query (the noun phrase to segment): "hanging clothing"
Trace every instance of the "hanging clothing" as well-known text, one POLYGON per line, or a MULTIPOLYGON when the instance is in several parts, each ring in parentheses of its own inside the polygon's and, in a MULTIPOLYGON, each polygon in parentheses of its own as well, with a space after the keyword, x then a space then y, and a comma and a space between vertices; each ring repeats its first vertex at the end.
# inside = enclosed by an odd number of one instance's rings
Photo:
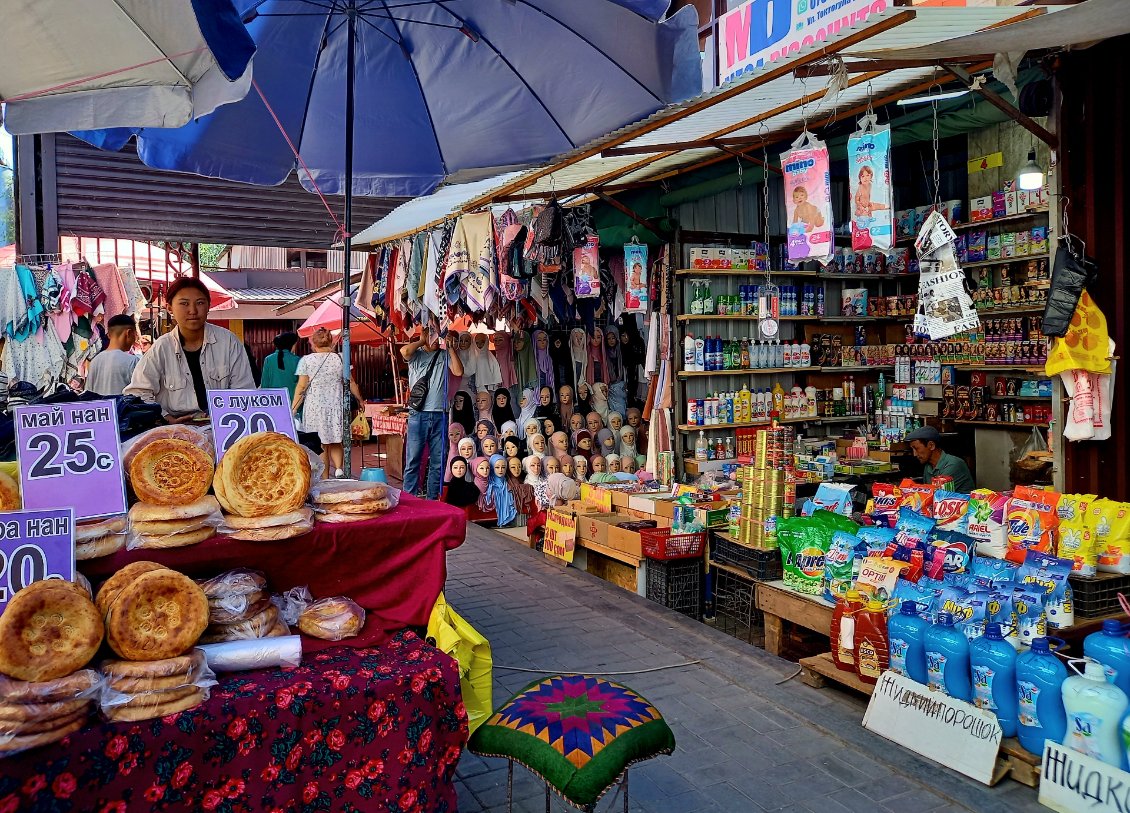
POLYGON ((473 360, 475 367, 475 386, 479 389, 494 390, 503 382, 499 363, 490 348, 488 338, 483 334, 476 334, 472 336, 473 360), (478 336, 484 336, 484 344, 480 346, 477 339, 478 336))
POLYGON ((53 309, 44 302, 61 342, 65 344, 70 339, 73 316, 71 301, 75 286, 75 278, 72 263, 63 263, 53 268, 53 275, 58 284, 57 300, 53 309))
POLYGON ((499 331, 493 335, 495 348, 494 355, 500 371, 501 385, 508 388, 516 386, 518 382, 514 359, 512 336, 509 332, 499 331))
POLYGON ((9 340, 4 343, 3 353, 0 357, 0 366, 11 381, 19 380, 28 382, 41 392, 50 390, 64 373, 67 355, 51 322, 46 322, 41 329, 23 341, 9 340))
POLYGON ((555 391, 555 381, 552 361, 549 350, 549 335, 544 331, 539 330, 532 333, 539 387, 548 387, 555 391))
POLYGON ((427 235, 426 233, 419 233, 413 238, 405 285, 406 308, 412 319, 418 322, 423 305, 420 299, 420 285, 427 235))
POLYGON ((505 462, 505 458, 500 454, 495 454, 490 459, 491 470, 483 497, 479 501, 479 508, 483 510, 494 510, 497 516, 497 525, 506 526, 514 522, 517 516, 517 512, 513 495, 507 486, 507 478, 497 475, 494 470, 495 464, 500 461, 505 462))
POLYGON ((607 384, 609 380, 603 332, 600 328, 594 328, 591 336, 588 340, 588 362, 587 379, 590 385, 603 382, 607 384))
POLYGON ((115 263, 105 263, 93 267, 92 272, 105 295, 103 303, 104 311, 107 318, 127 312, 129 305, 128 298, 117 267, 115 263))
POLYGON ((490 211, 482 213, 463 215, 457 221, 448 253, 444 277, 458 276, 466 306, 473 312, 485 312, 492 302, 494 291, 497 287, 496 275, 497 271, 493 241, 493 221, 490 211))
MULTIPOLYGON (((142 312, 146 308, 145 298, 137 279, 135 269, 128 265, 119 267, 119 272, 128 303, 126 313, 132 315, 142 312)), ((71 291, 75 288, 72 274, 71 291)))
POLYGON ((522 331, 517 334, 514 342, 516 362, 517 385, 523 389, 539 386, 539 380, 538 369, 534 351, 534 344, 528 331, 522 331))
POLYGON ((588 344, 588 336, 583 328, 574 328, 569 334, 569 346, 572 364, 572 377, 575 389, 579 390, 581 382, 588 384, 589 357, 588 344))
POLYGON ((431 231, 428 235, 428 242, 423 271, 424 287, 423 304, 434 316, 442 322, 447 319, 447 300, 443 293, 443 286, 446 262, 441 247, 444 241, 444 227, 439 227, 431 231))
POLYGON ((77 316, 89 316, 102 306, 105 301, 106 295, 91 269, 86 269, 76 273, 76 281, 75 290, 72 300, 72 309, 77 316))
POLYGON ((44 321, 46 310, 40 297, 32 271, 27 265, 16 265, 14 269, 4 269, 4 287, 0 311, 4 336, 17 342, 22 342, 38 332, 44 321))

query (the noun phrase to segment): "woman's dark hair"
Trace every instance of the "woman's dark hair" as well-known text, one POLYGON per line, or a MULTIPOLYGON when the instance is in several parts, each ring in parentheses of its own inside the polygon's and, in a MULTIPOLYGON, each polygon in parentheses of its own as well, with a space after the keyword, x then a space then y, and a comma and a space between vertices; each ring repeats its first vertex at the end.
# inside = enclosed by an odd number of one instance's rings
POLYGON ((298 334, 294 332, 289 331, 280 334, 274 338, 274 345, 278 351, 277 358, 278 369, 284 369, 283 355, 281 351, 289 351, 294 347, 298 340, 298 334))
POLYGON ((165 295, 166 302, 171 303, 177 294, 186 289, 193 289, 198 291, 210 298, 210 291, 200 279, 186 276, 176 279, 169 287, 165 295))

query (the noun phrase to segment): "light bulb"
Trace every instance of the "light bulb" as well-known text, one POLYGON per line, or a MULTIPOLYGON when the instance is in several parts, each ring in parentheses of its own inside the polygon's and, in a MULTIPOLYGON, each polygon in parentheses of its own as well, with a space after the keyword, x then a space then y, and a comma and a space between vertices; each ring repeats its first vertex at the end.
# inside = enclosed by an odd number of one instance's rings
POLYGON ((1031 191, 1040 189, 1043 185, 1044 181, 1044 173, 1042 169, 1036 161, 1036 154, 1035 150, 1030 150, 1027 163, 1020 170, 1017 177, 1019 188, 1025 191, 1031 191))

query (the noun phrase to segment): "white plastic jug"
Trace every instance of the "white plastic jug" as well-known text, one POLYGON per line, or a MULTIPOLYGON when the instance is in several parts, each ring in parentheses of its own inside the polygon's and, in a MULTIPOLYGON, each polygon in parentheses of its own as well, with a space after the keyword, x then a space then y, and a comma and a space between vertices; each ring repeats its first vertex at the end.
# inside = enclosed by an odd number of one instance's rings
POLYGON ((1067 729, 1063 745, 1117 767, 1121 765, 1122 750, 1120 725, 1130 703, 1125 692, 1108 682, 1102 664, 1092 659, 1074 659, 1068 664, 1077 674, 1069 677, 1063 682, 1062 695, 1067 718, 1067 729), (1080 674, 1077 664, 1085 661, 1085 670, 1080 674))

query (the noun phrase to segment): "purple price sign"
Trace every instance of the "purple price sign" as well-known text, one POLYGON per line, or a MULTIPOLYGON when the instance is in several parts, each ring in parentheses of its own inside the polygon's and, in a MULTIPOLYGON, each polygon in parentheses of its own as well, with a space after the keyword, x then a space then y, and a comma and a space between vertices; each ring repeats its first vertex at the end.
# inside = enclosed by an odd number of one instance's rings
POLYGON ((15 432, 23 505, 24 509, 54 509, 65 503, 73 508, 75 520, 126 513, 127 509, 115 404, 111 399, 19 407, 15 411, 15 432))
POLYGON ((73 509, 62 509, 6 512, 0 513, 0 613, 3 612, 12 596, 33 582, 49 578, 56 578, 72 581, 75 574, 73 509))
POLYGON ((279 432, 297 441, 289 393, 285 388, 272 389, 242 390, 208 390, 208 397, 217 463, 236 441, 245 436, 262 432, 279 432))

